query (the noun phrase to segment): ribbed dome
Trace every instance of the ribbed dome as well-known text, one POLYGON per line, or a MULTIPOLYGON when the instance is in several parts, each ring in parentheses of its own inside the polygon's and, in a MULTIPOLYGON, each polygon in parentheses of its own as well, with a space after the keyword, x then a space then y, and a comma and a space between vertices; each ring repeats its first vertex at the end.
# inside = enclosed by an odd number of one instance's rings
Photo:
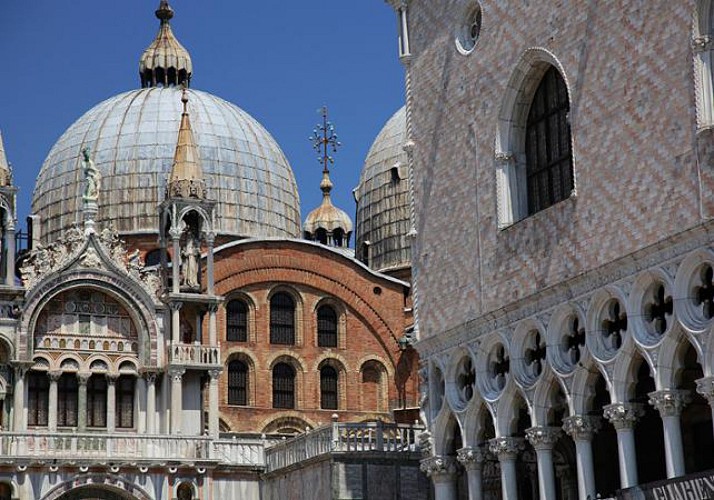
POLYGON ((355 194, 357 204, 356 227, 356 252, 364 261, 365 251, 368 255, 367 262, 371 268, 382 271, 410 266, 411 262, 410 241, 407 235, 410 229, 409 213, 409 183, 407 167, 407 156, 403 148, 406 141, 406 111, 404 106, 392 116, 376 138, 367 156, 355 194))
MULTIPOLYGON (((182 90, 178 87, 139 89, 115 96, 97 105, 78 120, 63 134, 51 150, 38 176, 33 195, 32 211, 42 216, 41 233, 42 241, 51 241, 81 218, 81 201, 84 179, 80 152, 85 146, 90 148, 92 158, 102 174, 97 223, 111 223, 123 234, 158 233, 157 207, 164 198, 167 179, 173 163, 182 111, 182 90)), ((300 237, 299 197, 293 173, 283 153, 274 139, 256 120, 236 106, 205 92, 188 90, 189 110, 209 197, 217 202, 217 234, 236 236, 277 236, 300 237)))

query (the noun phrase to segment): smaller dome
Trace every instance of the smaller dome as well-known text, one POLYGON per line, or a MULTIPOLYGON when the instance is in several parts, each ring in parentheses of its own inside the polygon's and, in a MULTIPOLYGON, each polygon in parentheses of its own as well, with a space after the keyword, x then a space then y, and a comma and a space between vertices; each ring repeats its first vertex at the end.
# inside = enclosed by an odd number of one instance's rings
POLYGON ((171 30, 170 21, 175 15, 167 0, 161 0, 160 5, 155 13, 157 18, 161 21, 159 32, 154 40, 141 56, 139 67, 142 88, 161 86, 175 86, 180 85, 189 86, 192 74, 192 61, 189 53, 178 41, 171 30))
POLYGON ((336 207, 332 203, 330 193, 332 189, 333 185, 329 177, 329 170, 324 170, 320 188, 323 193, 323 199, 321 205, 308 214, 303 227, 304 235, 307 240, 314 240, 332 246, 348 246, 350 237, 353 230, 353 225, 350 217, 342 210, 336 207))

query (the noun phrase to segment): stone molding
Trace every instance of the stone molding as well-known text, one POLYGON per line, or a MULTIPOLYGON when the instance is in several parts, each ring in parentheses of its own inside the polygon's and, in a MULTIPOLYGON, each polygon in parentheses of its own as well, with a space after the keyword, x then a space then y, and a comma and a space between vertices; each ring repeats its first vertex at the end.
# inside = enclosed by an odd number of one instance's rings
POLYGON ((663 390, 659 391, 655 391, 648 394, 649 400, 649 404, 653 406, 659 412, 662 417, 679 416, 684 408, 691 400, 690 394, 686 391, 678 390, 663 390))
POLYGON ((488 444, 490 452, 497 456, 499 461, 515 460, 520 452, 525 448, 523 438, 507 437, 498 437, 490 440, 488 444))
POLYGON ((629 429, 633 429, 640 418, 645 414, 641 404, 629 403, 614 403, 604 407, 603 411, 604 417, 610 421, 617 431, 629 429))
POLYGON ((484 451, 479 448, 465 447, 457 450, 457 461, 467 470, 473 470, 480 469, 485 458, 484 451))
POLYGON ((556 443, 562 435, 563 431, 557 427, 532 427, 526 430, 526 438, 535 450, 552 450, 556 443))
POLYGON ((591 441, 596 433, 600 430, 602 423, 601 418, 587 415, 575 415, 565 418, 563 421, 563 431, 567 434, 575 441, 591 441))
POLYGON ((434 456, 421 460, 419 469, 435 482, 444 482, 453 480, 458 472, 458 461, 452 457, 440 456, 434 456))

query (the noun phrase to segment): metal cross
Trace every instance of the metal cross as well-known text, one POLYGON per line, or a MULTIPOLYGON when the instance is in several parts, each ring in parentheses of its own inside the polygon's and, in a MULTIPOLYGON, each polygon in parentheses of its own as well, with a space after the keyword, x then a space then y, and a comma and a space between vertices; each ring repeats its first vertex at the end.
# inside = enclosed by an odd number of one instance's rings
POLYGON ((328 119, 328 110, 326 106, 323 106, 320 111, 323 119, 322 123, 317 125, 313 131, 313 135, 309 139, 313 144, 314 149, 321 155, 317 159, 323 166, 323 173, 329 173, 329 164, 334 164, 334 159, 329 152, 336 153, 341 144, 339 141, 333 125, 328 119))

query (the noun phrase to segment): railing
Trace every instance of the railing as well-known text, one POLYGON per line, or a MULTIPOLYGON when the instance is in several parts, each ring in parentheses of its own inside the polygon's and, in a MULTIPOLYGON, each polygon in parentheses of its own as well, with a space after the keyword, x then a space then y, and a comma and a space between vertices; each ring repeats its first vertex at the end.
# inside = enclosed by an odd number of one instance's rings
POLYGON ((424 428, 409 425, 395 424, 387 424, 380 422, 373 423, 334 423, 300 435, 267 448, 265 452, 266 471, 270 472, 284 468, 306 460, 330 453, 366 452, 368 451, 394 453, 417 452, 417 436, 424 428))
POLYGON ((225 465, 259 467, 264 467, 264 445, 262 441, 253 439, 214 440, 208 437, 183 437, 156 435, 126 434, 57 433, 27 432, 23 433, 9 432, 1 432, 0 437, 0 456, 12 458, 19 461, 47 460, 96 463, 129 461, 147 464, 173 462, 185 463, 208 462, 218 462, 225 465))
POLYGON ((169 363, 175 365, 197 366, 216 365, 220 365, 220 348, 217 346, 208 346, 196 344, 173 343, 169 348, 169 363))

